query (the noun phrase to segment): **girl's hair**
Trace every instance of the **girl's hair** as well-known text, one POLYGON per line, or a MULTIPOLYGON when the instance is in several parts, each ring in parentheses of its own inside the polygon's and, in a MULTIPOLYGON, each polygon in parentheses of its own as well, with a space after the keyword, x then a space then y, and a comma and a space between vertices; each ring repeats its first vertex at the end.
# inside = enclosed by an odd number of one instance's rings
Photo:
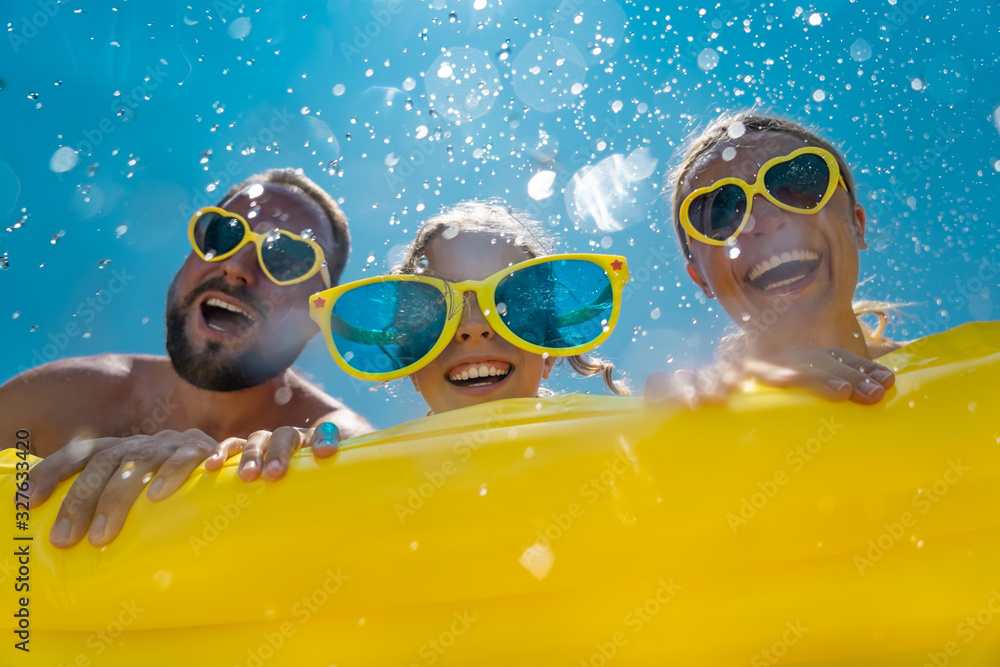
MULTIPOLYGON (((436 237, 452 238, 459 233, 476 232, 495 234, 507 240, 516 247, 522 249, 529 258, 553 255, 554 239, 547 236, 540 223, 498 199, 464 201, 445 209, 422 224, 402 263, 392 271, 398 274, 415 274, 419 272, 420 263, 426 252, 427 245, 436 237)), ((606 385, 617 395, 626 396, 631 394, 624 381, 614 379, 614 365, 610 362, 583 354, 567 357, 570 368, 586 377, 601 374, 606 385)))
MULTIPOLYGON (((673 181, 671 208, 676 233, 686 259, 692 259, 686 233, 680 223, 679 210, 685 195, 682 190, 686 178, 702 156, 710 152, 730 137, 730 128, 741 123, 745 131, 768 131, 784 133, 798 138, 809 144, 826 149, 835 157, 852 203, 856 200, 853 176, 845 161, 837 148, 814 132, 797 123, 777 116, 758 114, 752 109, 726 113, 720 116, 701 132, 696 132, 689 138, 681 162, 667 179, 673 181)), ((752 174, 736 174, 748 180, 754 176, 752 174)))

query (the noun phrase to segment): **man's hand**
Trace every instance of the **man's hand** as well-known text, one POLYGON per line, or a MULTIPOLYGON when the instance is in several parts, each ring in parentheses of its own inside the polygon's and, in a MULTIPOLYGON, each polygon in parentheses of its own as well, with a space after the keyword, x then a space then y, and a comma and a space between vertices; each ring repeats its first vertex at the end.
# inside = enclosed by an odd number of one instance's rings
POLYGON ((210 454, 239 451, 242 441, 238 439, 228 439, 220 444, 199 430, 191 429, 185 432, 165 431, 152 436, 140 435, 124 438, 106 438, 73 441, 36 465, 31 472, 31 502, 37 505, 45 501, 60 482, 81 471, 63 501, 49 539, 55 546, 64 548, 77 544, 89 529, 89 541, 96 546, 104 545, 114 539, 120 531, 129 510, 148 481, 152 480, 146 496, 151 500, 159 500, 171 495, 210 454))
MULTIPOLYGON (((239 477, 247 482, 251 482, 262 476, 266 481, 275 481, 280 479, 286 474, 292 453, 303 446, 311 446, 315 458, 328 458, 337 452, 340 436, 338 427, 330 421, 321 423, 312 429, 302 429, 294 427, 281 427, 272 432, 263 430, 252 433, 245 441, 241 441, 242 455, 238 471, 239 477)), ((233 453, 220 445, 219 450, 207 459, 205 466, 208 471, 218 470, 233 453)))
POLYGON ((284 476, 293 451, 308 442, 314 443, 313 450, 317 458, 329 457, 337 451, 339 436, 336 426, 326 421, 314 429, 306 430, 283 426, 274 432, 257 431, 248 440, 230 438, 219 443, 196 428, 183 432, 165 431, 153 436, 142 435, 129 437, 74 441, 37 464, 31 471, 31 501, 37 506, 47 499, 59 483, 76 473, 82 472, 66 494, 50 535, 50 541, 57 547, 66 548, 78 543, 86 532, 91 545, 102 546, 112 541, 119 533, 130 509, 148 481, 147 499, 159 501, 173 494, 203 461, 209 471, 218 470, 234 454, 243 450, 239 473, 240 478, 249 482, 257 479, 263 466, 265 480, 274 481, 284 476))

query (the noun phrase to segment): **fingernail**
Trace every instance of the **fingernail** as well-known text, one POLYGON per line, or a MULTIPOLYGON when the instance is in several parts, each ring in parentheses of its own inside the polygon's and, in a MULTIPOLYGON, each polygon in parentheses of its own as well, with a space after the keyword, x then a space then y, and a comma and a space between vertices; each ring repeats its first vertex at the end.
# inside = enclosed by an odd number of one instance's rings
POLYGON ((331 422, 324 422, 316 427, 317 433, 321 434, 324 439, 335 439, 339 434, 339 428, 331 422))
POLYGON ((850 386, 848 382, 838 378, 829 378, 826 383, 829 387, 835 391, 842 391, 846 387, 850 386))
POLYGON ((266 472, 271 473, 275 473, 279 471, 281 467, 280 461, 272 461, 267 464, 266 468, 266 472))
POLYGON ((156 496, 162 488, 164 484, 164 480, 157 478, 151 483, 147 492, 148 497, 156 496))
POLYGON ((93 522, 89 534, 90 539, 95 540, 99 540, 103 537, 105 530, 106 520, 104 515, 98 513, 93 522))
POLYGON ((256 467, 256 461, 248 461, 241 464, 240 468, 240 472, 247 471, 249 472, 254 470, 256 467))
POLYGON ((893 377, 893 374, 889 371, 885 369, 874 369, 870 374, 874 379, 880 383, 883 383, 893 377))
POLYGON ((858 387, 858 391, 866 396, 870 396, 882 390, 881 385, 870 380, 864 380, 858 387))
POLYGON ((54 543, 63 543, 67 541, 70 535, 71 523, 69 519, 63 518, 58 521, 53 528, 50 534, 50 541, 54 543))

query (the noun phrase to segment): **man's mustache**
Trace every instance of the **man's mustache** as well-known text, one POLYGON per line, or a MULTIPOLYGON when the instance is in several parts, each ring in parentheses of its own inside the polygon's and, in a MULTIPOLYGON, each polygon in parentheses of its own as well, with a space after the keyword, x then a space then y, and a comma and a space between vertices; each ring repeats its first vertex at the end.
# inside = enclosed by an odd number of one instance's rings
POLYGON ((213 291, 222 293, 249 305, 257 314, 263 317, 265 311, 261 303, 252 293, 248 287, 235 285, 220 276, 209 279, 192 289, 184 298, 183 307, 186 309, 192 306, 197 299, 206 292, 213 291))

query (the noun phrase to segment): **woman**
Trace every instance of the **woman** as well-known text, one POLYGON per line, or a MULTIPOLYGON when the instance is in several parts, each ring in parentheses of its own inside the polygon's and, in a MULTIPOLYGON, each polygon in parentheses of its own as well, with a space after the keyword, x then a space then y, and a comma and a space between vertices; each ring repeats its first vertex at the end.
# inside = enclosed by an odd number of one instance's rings
MULTIPOLYGON (((691 278, 709 298, 716 298, 742 332, 722 345, 722 370, 738 369, 773 386, 806 386, 830 400, 850 398, 861 403, 878 402, 893 381, 892 372, 870 360, 900 346, 881 337, 883 326, 872 332, 863 327, 857 316, 869 311, 884 316, 877 305, 857 308, 852 304, 858 277, 858 250, 864 249, 865 211, 855 198, 853 178, 840 153, 828 142, 798 124, 776 117, 743 112, 720 117, 691 142, 675 175, 672 202, 675 227, 691 278)), ((678 383, 690 394, 697 381, 681 373, 672 385, 659 375, 647 382, 647 392, 653 396, 677 393, 678 383)), ((718 375, 725 375, 722 385, 729 384, 740 372, 703 374, 697 389, 703 394, 718 393, 718 375)))

